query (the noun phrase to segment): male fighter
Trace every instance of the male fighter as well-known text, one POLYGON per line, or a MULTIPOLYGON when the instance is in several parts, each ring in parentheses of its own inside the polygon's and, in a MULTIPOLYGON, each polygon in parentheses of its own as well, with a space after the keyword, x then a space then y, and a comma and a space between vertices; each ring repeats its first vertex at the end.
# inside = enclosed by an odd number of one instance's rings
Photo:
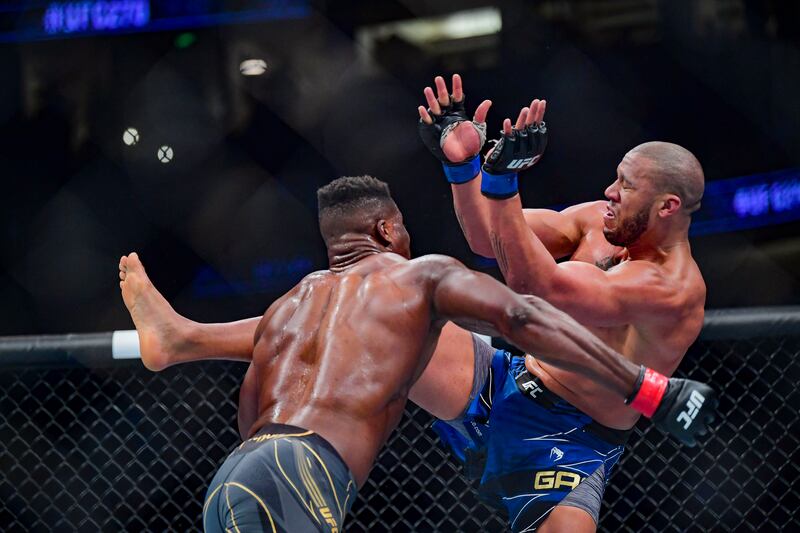
MULTIPOLYGON (((671 376, 702 327, 706 287, 691 254, 687 235, 692 213, 699 208, 705 182, 700 164, 688 150, 673 144, 658 142, 641 144, 627 153, 617 168, 616 180, 604 191, 608 201, 577 205, 560 212, 521 209, 516 172, 533 166, 545 150, 547 135, 543 119, 546 101, 534 100, 529 108, 523 108, 513 129, 509 119, 504 120, 502 137, 482 165, 478 153, 483 142, 488 100, 479 105, 474 124, 467 120, 461 78, 454 75, 452 98, 442 77, 435 78, 436 92, 427 87, 424 92, 429 108, 419 107, 421 137, 432 153, 441 159, 453 192, 458 219, 474 252, 496 258, 508 285, 519 293, 536 294, 571 315, 627 358, 671 376), (554 260, 569 256, 571 260, 559 264, 554 260)), ((486 406, 477 401, 468 406, 463 424, 489 423, 478 440, 450 433, 449 439, 456 450, 478 448, 489 456, 482 478, 482 489, 503 498, 515 530, 564 531, 594 531, 607 476, 623 448, 619 448, 614 461, 575 463, 575 458, 593 456, 569 434, 545 430, 567 411, 579 411, 607 429, 600 440, 622 443, 639 416, 639 411, 615 401, 613 394, 600 383, 567 369, 554 368, 533 352, 525 358, 494 358, 494 382, 506 381, 491 388, 510 392, 493 396, 488 383, 484 391, 486 406), (580 471, 582 482, 570 495, 549 482, 536 483, 542 469, 561 471, 565 468, 580 471), (525 407, 536 403, 550 412, 543 418, 532 418, 525 407), (537 388, 536 398, 515 387, 513 381, 537 388)))
MULTIPOLYGON (((330 269, 312 273, 269 307, 255 330, 248 381, 255 390, 258 416, 247 432, 250 438, 231 453, 210 485, 204 509, 205 531, 339 531, 358 487, 364 483, 378 451, 400 419, 409 390, 431 357, 443 325, 449 320, 481 332, 503 336, 555 366, 581 373, 614 391, 619 401, 631 396, 642 410, 655 410, 654 418, 663 428, 686 439, 704 429, 708 408, 686 429, 676 422, 693 393, 709 397, 711 389, 697 382, 672 379, 666 392, 657 382, 640 381, 640 367, 617 354, 564 313, 536 297, 518 295, 490 277, 469 270, 452 258, 431 255, 409 261, 409 236, 386 184, 369 177, 337 179, 318 192, 320 228, 328 250, 330 269)), ((166 330, 151 318, 172 311, 151 285, 137 256, 132 254, 119 262, 122 295, 139 331, 144 363, 155 367, 149 357, 166 330)))

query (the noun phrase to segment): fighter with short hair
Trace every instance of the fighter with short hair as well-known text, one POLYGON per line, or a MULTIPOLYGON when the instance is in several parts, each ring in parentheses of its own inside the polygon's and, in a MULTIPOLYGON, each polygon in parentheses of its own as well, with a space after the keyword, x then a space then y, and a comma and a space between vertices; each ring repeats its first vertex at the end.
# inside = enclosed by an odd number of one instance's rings
MULTIPOLYGON (((479 153, 485 137, 484 121, 491 101, 479 105, 472 123, 466 115, 461 78, 453 75, 451 96, 442 77, 435 78, 436 94, 430 86, 423 91, 429 108, 419 107, 421 136, 428 149, 441 160, 452 189, 457 217, 474 253, 496 258, 507 284, 518 293, 538 295, 573 317, 630 360, 671 376, 703 325, 706 286, 689 248, 688 233, 692 213, 699 208, 704 186, 703 168, 686 148, 666 142, 648 142, 631 149, 617 166, 616 179, 604 192, 607 200, 576 205, 559 212, 541 209, 521 209, 517 173, 533 166, 545 151, 548 132, 543 120, 547 101, 536 99, 521 111, 513 128, 510 118, 504 121, 500 139, 482 164, 479 153)), ((640 415, 635 400, 624 406, 604 385, 568 369, 554 367, 533 351, 523 358, 497 351, 488 365, 494 372, 478 396, 449 426, 438 426, 458 456, 487 456, 485 467, 480 467, 481 492, 508 511, 512 531, 595 531, 607 477, 623 451, 624 442, 640 415)), ((693 396, 675 423, 689 426, 706 398, 693 396)), ((645 382, 656 379, 647 371, 642 376, 645 382)))
MULTIPOLYGON (((643 410, 655 410, 657 419, 672 420, 684 406, 686 393, 712 394, 706 385, 686 380, 671 380, 667 391, 657 383, 639 382, 640 367, 619 355, 564 313, 536 297, 519 295, 485 274, 475 273, 450 257, 432 255, 410 260, 409 239, 401 214, 384 183, 369 177, 338 179, 318 191, 320 228, 328 251, 330 269, 312 273, 271 305, 259 322, 247 351, 235 354, 245 322, 230 326, 227 334, 237 338, 225 354, 252 361, 241 391, 247 440, 230 454, 209 486, 203 517, 205 531, 340 531, 358 487, 364 483, 377 454, 402 415, 409 391, 431 358, 444 325, 450 321, 472 330, 504 337, 556 367, 582 374, 613 391, 619 402, 632 395, 643 410)), ((171 329, 181 327, 180 319, 151 284, 136 253, 120 259, 121 294, 139 332, 143 362, 152 369, 183 360, 209 358, 170 350, 165 344, 171 329)), ((702 430, 711 411, 704 409, 699 421, 687 430, 663 425, 685 439, 702 430)))

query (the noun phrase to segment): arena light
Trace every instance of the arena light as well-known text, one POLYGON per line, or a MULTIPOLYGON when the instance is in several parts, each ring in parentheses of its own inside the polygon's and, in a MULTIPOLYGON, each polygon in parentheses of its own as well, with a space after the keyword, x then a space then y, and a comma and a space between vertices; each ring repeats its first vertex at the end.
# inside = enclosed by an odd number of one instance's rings
POLYGON ((157 156, 159 161, 166 164, 172 161, 174 154, 172 147, 167 145, 163 145, 158 149, 157 156))
POLYGON ((250 59, 240 62, 240 73, 245 76, 258 76, 264 74, 267 68, 267 65, 265 61, 261 59, 250 59))
POLYGON ((123 140, 124 144, 128 146, 132 146, 137 144, 140 138, 139 132, 136 128, 130 127, 125 130, 123 134, 123 140))
POLYGON ((502 20, 500 10, 495 7, 482 8, 462 11, 445 16, 421 18, 372 26, 360 29, 357 33, 357 39, 360 45, 369 51, 373 49, 376 42, 395 36, 423 48, 427 48, 434 44, 449 41, 465 40, 498 34, 502 28, 502 20))

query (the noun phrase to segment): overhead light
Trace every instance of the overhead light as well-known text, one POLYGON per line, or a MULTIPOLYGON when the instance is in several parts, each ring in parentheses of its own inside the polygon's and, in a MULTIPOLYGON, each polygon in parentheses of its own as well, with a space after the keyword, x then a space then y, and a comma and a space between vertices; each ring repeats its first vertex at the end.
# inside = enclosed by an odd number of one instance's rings
POLYGON ((125 145, 129 146, 136 145, 138 142, 140 137, 137 129, 131 127, 127 128, 123 134, 123 141, 125 145))
POLYGON ((172 147, 164 145, 159 148, 157 156, 159 160, 163 163, 169 163, 173 158, 174 153, 172 147))
POLYGON ((241 62, 240 65, 240 71, 242 75, 249 76, 256 76, 261 75, 267 70, 267 65, 265 61, 261 59, 249 59, 241 62))
POLYGON ((502 20, 500 11, 496 6, 456 12, 446 16, 422 18, 377 25, 359 29, 357 33, 357 39, 360 45, 370 50, 374 47, 375 42, 395 36, 421 47, 443 42, 474 38, 496 34, 502 30, 502 20))

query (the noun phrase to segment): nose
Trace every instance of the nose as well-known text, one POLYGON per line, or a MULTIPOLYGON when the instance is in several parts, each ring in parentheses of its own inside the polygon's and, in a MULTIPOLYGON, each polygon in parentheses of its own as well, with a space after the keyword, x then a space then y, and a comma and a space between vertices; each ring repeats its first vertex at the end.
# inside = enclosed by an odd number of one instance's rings
POLYGON ((616 181, 609 185, 606 189, 604 194, 606 198, 614 202, 619 202, 619 192, 616 186, 616 181))

